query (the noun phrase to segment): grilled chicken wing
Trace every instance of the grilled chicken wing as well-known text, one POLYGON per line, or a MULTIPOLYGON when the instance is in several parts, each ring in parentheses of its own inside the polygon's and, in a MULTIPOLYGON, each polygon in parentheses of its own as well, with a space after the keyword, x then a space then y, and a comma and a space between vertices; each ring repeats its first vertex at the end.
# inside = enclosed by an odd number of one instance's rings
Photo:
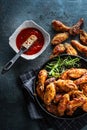
POLYGON ((44 84, 47 77, 47 71, 43 69, 43 70, 40 71, 38 75, 38 83, 36 89, 38 95, 43 101, 44 91, 44 84))
POLYGON ((76 52, 75 48, 73 48, 71 44, 67 43, 64 44, 66 51, 66 53, 72 55, 78 55, 77 50, 76 52))
POLYGON ((52 82, 53 82, 57 79, 54 77, 50 77, 52 78, 48 78, 45 82, 45 86, 46 86, 52 82))
POLYGON ((81 18, 75 25, 71 27, 69 31, 70 35, 73 35, 74 36, 80 33, 80 29, 82 25, 84 22, 83 18, 81 18))
POLYGON ((60 32, 64 32, 69 31, 70 27, 69 27, 65 25, 60 21, 56 20, 53 20, 52 22, 52 26, 54 29, 55 30, 60 32))
POLYGON ((38 75, 38 86, 42 89, 40 90, 44 91, 44 84, 47 77, 47 71, 44 69, 40 71, 38 75))
POLYGON ((76 85, 80 85, 86 83, 87 83, 87 74, 86 72, 83 76, 75 80, 74 82, 76 85))
POLYGON ((44 103, 47 105, 49 105, 52 101, 54 98, 56 94, 56 91, 54 83, 50 83, 50 84, 46 86, 46 88, 44 96, 44 103))
POLYGON ((63 116, 65 111, 66 111, 67 107, 67 104, 70 99, 69 98, 69 94, 64 94, 58 105, 58 109, 57 107, 58 111, 58 114, 61 116, 63 116))
POLYGON ((57 45, 61 43, 67 39, 69 38, 69 33, 65 32, 63 33, 59 33, 55 35, 51 41, 52 45, 57 45))
POLYGON ((87 45, 87 33, 85 31, 81 30, 80 33, 80 38, 81 42, 85 45, 87 45))
POLYGON ((87 73, 87 69, 77 68, 71 68, 73 69, 69 69, 68 72, 68 76, 71 78, 79 78, 86 73, 87 73))
POLYGON ((76 40, 72 40, 71 43, 78 51, 82 53, 87 54, 87 46, 85 46, 81 44, 77 41, 76 40))
POLYGON ((71 102, 70 100, 68 104, 67 105, 67 115, 71 115, 70 116, 74 113, 77 108, 82 106, 85 102, 85 100, 78 98, 74 98, 71 102))
POLYGON ((55 85, 56 85, 59 91, 63 91, 68 92, 72 90, 76 90, 77 88, 77 87, 72 80, 67 80, 57 79, 59 80, 55 81, 55 85))
POLYGON ((52 58, 53 58, 57 56, 65 51, 65 48, 63 44, 58 44, 60 45, 56 45, 52 52, 51 56, 49 57, 52 58))

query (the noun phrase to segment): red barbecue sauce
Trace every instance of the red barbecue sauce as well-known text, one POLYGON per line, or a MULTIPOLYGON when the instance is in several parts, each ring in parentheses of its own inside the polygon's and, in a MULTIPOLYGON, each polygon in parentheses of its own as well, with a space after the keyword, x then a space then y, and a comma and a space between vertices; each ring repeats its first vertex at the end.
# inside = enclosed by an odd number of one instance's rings
POLYGON ((38 29, 34 28, 26 28, 22 30, 18 35, 16 39, 16 45, 19 50, 20 50, 22 44, 27 40, 30 35, 34 35, 38 38, 37 39, 33 44, 28 50, 29 51, 24 52, 26 53, 24 54, 31 55, 38 53, 42 48, 44 44, 44 38, 42 34, 38 29))

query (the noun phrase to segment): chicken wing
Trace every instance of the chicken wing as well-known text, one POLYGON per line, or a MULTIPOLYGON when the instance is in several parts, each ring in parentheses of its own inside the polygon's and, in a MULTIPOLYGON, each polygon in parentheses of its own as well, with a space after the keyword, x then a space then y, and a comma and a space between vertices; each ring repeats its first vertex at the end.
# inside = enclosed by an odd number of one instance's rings
POLYGON ((76 90, 77 88, 77 87, 72 80, 67 80, 57 79, 59 80, 55 81, 55 85, 56 85, 59 91, 63 91, 68 92, 72 90, 76 90))
POLYGON ((57 56, 65 51, 65 48, 63 44, 58 44, 60 45, 56 45, 52 52, 51 56, 49 57, 52 58, 53 58, 57 56))
POLYGON ((68 70, 68 76, 71 78, 75 78, 73 79, 78 78, 79 78, 86 73, 87 73, 87 69, 77 68, 73 68, 68 70))
POLYGON ((86 83, 87 83, 87 74, 86 72, 83 76, 75 80, 74 81, 74 82, 76 85, 80 85, 86 83))
POLYGON ((70 99, 69 98, 69 94, 64 94, 58 105, 58 109, 57 107, 58 111, 58 115, 61 116, 63 116, 65 111, 66 111, 67 107, 67 104, 70 99))
POLYGON ((52 26, 54 29, 55 30, 60 32, 64 32, 69 31, 70 27, 69 27, 65 25, 60 21, 56 20, 53 20, 52 22, 52 26))
POLYGON ((67 115, 71 115, 70 116, 74 113, 77 108, 82 106, 85 102, 85 100, 78 98, 74 98, 73 100, 68 102, 67 107, 67 115))
POLYGON ((47 77, 47 71, 43 69, 43 70, 40 71, 38 75, 38 83, 36 87, 36 90, 39 97, 43 100, 44 94, 44 84, 47 77))
POLYGON ((44 96, 44 103, 47 105, 49 105, 52 101, 54 98, 56 94, 56 91, 54 83, 50 83, 50 84, 46 86, 46 88, 44 96))
POLYGON ((70 35, 76 36, 74 35, 80 34, 80 29, 82 25, 84 22, 83 18, 81 18, 75 25, 71 27, 69 31, 70 35))
POLYGON ((40 71, 38 75, 38 85, 43 92, 44 90, 44 84, 47 77, 47 71, 44 69, 40 71))
POLYGON ((48 78, 45 82, 45 86, 46 86, 52 82, 53 82, 57 79, 54 77, 50 77, 52 78, 48 78))
POLYGON ((78 55, 78 54, 75 48, 73 48, 71 44, 67 43, 64 44, 66 51, 66 53, 70 55, 78 55))
POLYGON ((78 51, 82 53, 87 54, 87 46, 85 46, 81 44, 77 41, 76 40, 72 40, 71 43, 78 51))
POLYGON ((85 45, 87 45, 87 33, 85 31, 81 30, 80 33, 80 38, 81 42, 85 45))
POLYGON ((52 45, 57 45, 63 42, 67 39, 69 38, 69 33, 65 32, 63 33, 59 33, 55 35, 51 41, 52 45))

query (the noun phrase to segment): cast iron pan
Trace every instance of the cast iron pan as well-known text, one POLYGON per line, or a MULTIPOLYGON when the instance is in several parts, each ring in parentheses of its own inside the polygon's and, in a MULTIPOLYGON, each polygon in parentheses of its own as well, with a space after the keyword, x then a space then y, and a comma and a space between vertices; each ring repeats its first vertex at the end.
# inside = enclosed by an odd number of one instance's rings
MULTIPOLYGON (((67 115, 60 117, 53 114, 47 111, 44 105, 44 104, 40 99, 37 94, 36 89, 37 75, 36 77, 33 88, 33 93, 35 101, 36 101, 42 110, 50 116, 54 118, 61 119, 67 119, 78 118, 86 114, 86 112, 85 112, 81 109, 77 109, 73 115, 74 116, 67 116, 67 115)), ((86 68, 87 70, 87 60, 79 56, 67 55, 68 54, 63 54, 58 56, 60 56, 60 58, 66 58, 68 56, 72 57, 70 58, 74 58, 78 57, 80 59, 80 63, 82 68, 86 68)), ((40 68, 38 72, 42 69, 45 68, 46 64, 54 60, 55 59, 50 59, 52 60, 49 60, 40 68)))

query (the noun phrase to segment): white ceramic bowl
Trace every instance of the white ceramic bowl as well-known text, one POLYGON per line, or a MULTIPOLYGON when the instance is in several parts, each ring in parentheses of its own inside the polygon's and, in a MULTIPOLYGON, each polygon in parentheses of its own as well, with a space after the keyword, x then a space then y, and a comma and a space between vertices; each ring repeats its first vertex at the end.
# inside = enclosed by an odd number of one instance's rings
POLYGON ((31 55, 22 54, 21 57, 26 58, 24 59, 30 60, 35 59, 37 57, 46 49, 50 42, 50 35, 40 26, 33 21, 31 20, 27 20, 23 22, 15 31, 9 38, 9 44, 13 50, 17 53, 19 52, 19 51, 16 45, 16 39, 20 31, 26 28, 33 27, 39 30, 40 30, 44 37, 44 42, 45 40, 43 47, 42 48, 38 53, 31 55))

